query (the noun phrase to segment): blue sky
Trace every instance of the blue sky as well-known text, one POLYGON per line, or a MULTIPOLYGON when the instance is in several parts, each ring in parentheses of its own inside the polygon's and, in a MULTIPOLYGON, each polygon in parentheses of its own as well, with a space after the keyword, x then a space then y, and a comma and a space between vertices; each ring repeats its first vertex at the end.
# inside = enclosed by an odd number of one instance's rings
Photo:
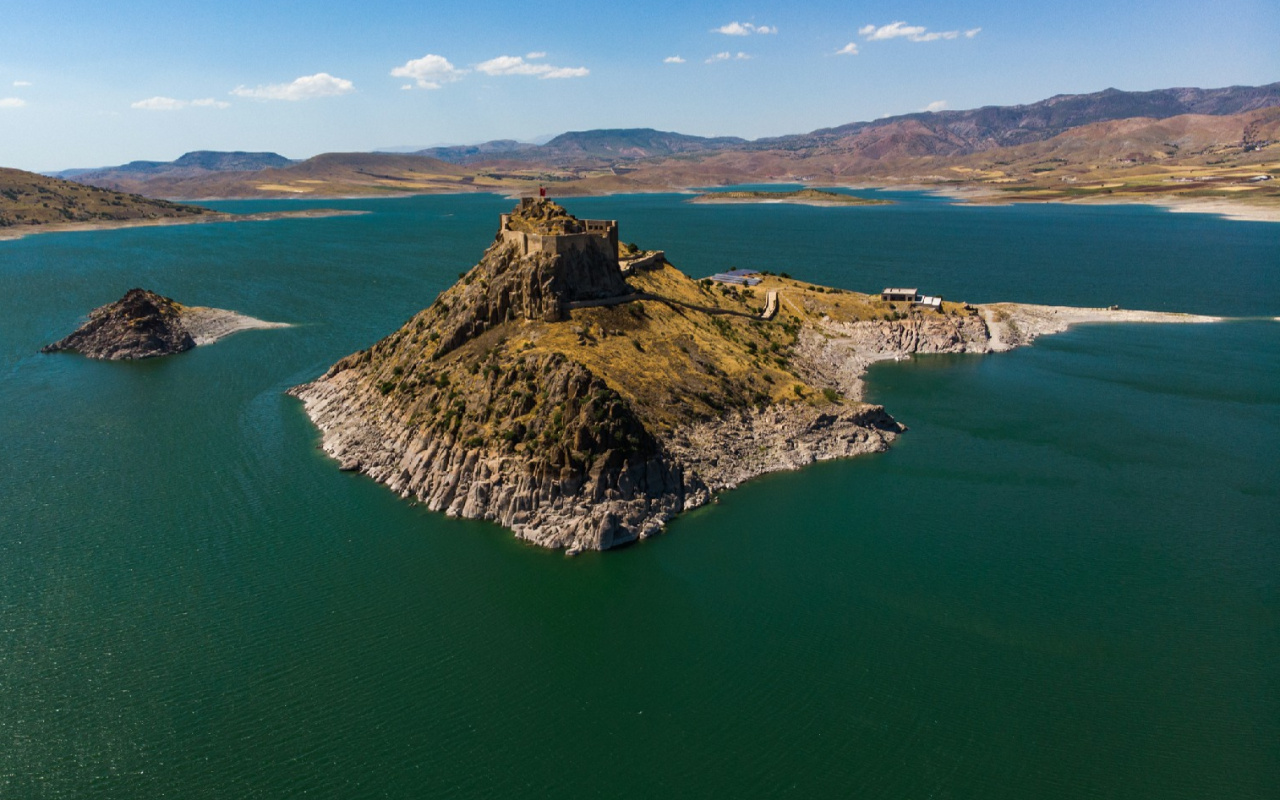
POLYGON ((569 130, 612 127, 652 127, 702 135, 770 136, 919 110, 1033 102, 1061 92, 1271 83, 1280 79, 1280 4, 1272 0, 1178 0, 1102 3, 948 2, 634 2, 623 7, 574 2, 266 2, 100 2, 0 2, 0 165, 39 170, 115 164, 137 159, 169 160, 191 149, 272 150, 297 159, 322 152, 514 138, 525 140, 569 130))

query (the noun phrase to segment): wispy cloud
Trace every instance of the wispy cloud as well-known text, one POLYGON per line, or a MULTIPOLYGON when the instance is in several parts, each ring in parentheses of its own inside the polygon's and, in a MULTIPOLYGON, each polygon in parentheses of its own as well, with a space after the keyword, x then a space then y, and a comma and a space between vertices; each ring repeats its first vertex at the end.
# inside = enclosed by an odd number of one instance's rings
POLYGON ((757 26, 751 23, 742 23, 735 21, 716 28, 712 28, 710 32, 733 36, 747 36, 753 34, 776 34, 779 29, 775 26, 757 26))
POLYGON ((313 75, 300 77, 290 83, 262 85, 254 88, 239 86, 232 90, 231 94, 242 97, 261 100, 276 100, 295 101, 347 94, 355 90, 352 81, 333 76, 327 73, 321 72, 313 75))
MULTIPOLYGON (((411 60, 391 70, 390 75, 394 77, 411 79, 415 81, 418 88, 431 90, 440 89, 443 84, 456 81, 466 74, 466 70, 456 68, 443 55, 427 54, 420 58, 411 60)), ((413 83, 401 87, 405 89, 413 89, 413 83)))
POLYGON ((151 111, 175 111, 190 107, 225 109, 231 105, 229 103, 211 98, 198 99, 189 101, 160 96, 150 98, 131 103, 130 107, 135 109, 151 111))
POLYGON ((542 58, 546 54, 532 53, 527 57, 503 55, 483 62, 475 66, 477 71, 493 76, 518 75, 536 76, 542 79, 559 79, 589 76, 589 69, 582 67, 557 67, 543 63, 532 63, 525 58, 542 58))
POLYGON ((32 86, 32 82, 23 80, 15 80, 12 85, 15 87, 28 87, 32 86))
POLYGON ((912 42, 927 42, 941 40, 954 40, 963 35, 967 38, 973 38, 982 28, 975 28, 964 31, 957 30, 945 31, 929 31, 923 26, 912 26, 903 21, 896 21, 889 24, 878 27, 872 24, 865 25, 857 31, 868 41, 880 41, 898 38, 904 38, 912 42))
POLYGON ((850 42, 843 47, 836 51, 836 55, 857 55, 859 51, 857 44, 853 42, 850 42))
POLYGON ((925 112, 935 112, 944 110, 949 106, 946 100, 938 100, 929 103, 928 105, 921 110, 925 112))
POLYGON ((744 52, 738 52, 736 55, 726 51, 718 53, 706 59, 707 64, 732 60, 748 60, 752 57, 744 52))
POLYGON ((673 55, 663 59, 663 63, 672 64, 681 64, 686 62, 686 60, 678 55, 673 55))
POLYGON ((0 109, 6 109, 19 108, 26 105, 26 101, 21 98, 13 97, 9 97, 7 98, 0 98, 0 109))
POLYGON ((544 58, 547 56, 547 53, 542 51, 529 52, 525 57, 528 60, 536 60, 544 58))

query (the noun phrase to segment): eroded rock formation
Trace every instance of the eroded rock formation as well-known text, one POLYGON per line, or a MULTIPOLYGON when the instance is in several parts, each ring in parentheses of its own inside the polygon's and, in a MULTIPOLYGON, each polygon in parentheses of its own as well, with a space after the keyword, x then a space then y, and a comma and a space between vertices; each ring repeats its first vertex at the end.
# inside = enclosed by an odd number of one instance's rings
POLYGON ((42 348, 42 352, 73 350, 91 358, 108 360, 137 359, 161 356, 186 351, 197 345, 183 321, 183 306, 171 299, 141 288, 130 289, 119 301, 94 309, 85 323, 68 337, 42 348))

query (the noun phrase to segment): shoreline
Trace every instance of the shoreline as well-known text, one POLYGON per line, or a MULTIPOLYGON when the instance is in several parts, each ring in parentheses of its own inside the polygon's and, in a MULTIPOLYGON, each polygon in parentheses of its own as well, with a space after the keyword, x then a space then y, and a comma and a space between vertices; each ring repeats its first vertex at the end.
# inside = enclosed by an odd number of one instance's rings
MULTIPOLYGON (((1221 198, 1187 198, 1172 194, 1136 195, 1089 198, 1017 198, 985 186, 943 186, 915 181, 834 182, 764 181, 720 186, 784 185, 820 189, 916 191, 956 200, 955 205, 963 207, 988 207, 1027 204, 1096 205, 1144 205, 1159 208, 1169 213, 1202 213, 1234 221, 1280 222, 1280 205, 1265 206, 1221 198)), ((34 234, 190 224, 260 221, 288 218, 316 218, 358 215, 372 213, 364 210, 307 209, 303 210, 262 212, 242 215, 218 212, 200 217, 54 223, 0 229, 0 242, 20 239, 34 234)), ((624 191, 578 191, 573 187, 560 197, 568 199, 660 194, 694 195, 687 202, 701 204, 782 204, 824 207, 893 205, 895 202, 834 202, 777 198, 741 199, 698 199, 705 195, 707 185, 634 188, 624 191)), ((184 203, 255 201, 343 201, 386 200, 424 196, 466 196, 485 194, 516 200, 527 195, 522 191, 510 191, 496 187, 490 190, 438 191, 414 191, 391 194, 329 194, 237 197, 161 198, 184 203)))
POLYGON ((188 306, 183 308, 181 315, 183 323, 194 341, 197 347, 214 343, 232 334, 247 330, 279 329, 293 327, 291 323, 266 321, 226 309, 197 306, 188 306))
POLYGON ((1054 204, 1088 206, 1146 205, 1161 209, 1169 213, 1202 213, 1234 221, 1280 222, 1280 205, 1268 206, 1254 204, 1223 198, 1202 198, 1182 197, 1175 194, 1155 194, 1148 196, 1126 195, 1070 199, 1056 198, 1020 198, 1005 194, 996 189, 980 186, 968 187, 934 186, 915 184, 898 188, 919 190, 956 200, 958 206, 989 207, 1029 204, 1054 204))
POLYGON ((1058 334, 1078 325, 1101 324, 1203 324, 1224 322, 1226 318, 1177 312, 1165 312, 996 302, 975 305, 976 315, 960 319, 931 315, 900 321, 821 322, 803 330, 796 349, 813 380, 837 387, 846 397, 865 403, 865 378, 868 368, 877 362, 906 360, 917 354, 963 353, 980 354, 1001 353, 1033 344, 1038 337, 1058 334))
POLYGON ((859 207, 869 207, 895 205, 892 201, 874 201, 852 202, 806 199, 800 198, 795 199, 785 198, 759 198, 717 199, 713 197, 704 199, 705 195, 699 195, 684 202, 699 204, 724 205, 742 205, 757 204, 766 205, 777 204, 798 205, 828 208, 859 207))
POLYGON ((261 212, 246 214, 234 214, 226 212, 219 212, 189 217, 158 218, 123 220, 69 222, 16 226, 0 229, 0 241, 16 241, 29 236, 50 233, 71 233, 89 231, 100 231, 133 228, 238 222, 257 222, 299 218, 306 219, 364 215, 372 212, 360 210, 319 209, 302 209, 304 210, 261 212))

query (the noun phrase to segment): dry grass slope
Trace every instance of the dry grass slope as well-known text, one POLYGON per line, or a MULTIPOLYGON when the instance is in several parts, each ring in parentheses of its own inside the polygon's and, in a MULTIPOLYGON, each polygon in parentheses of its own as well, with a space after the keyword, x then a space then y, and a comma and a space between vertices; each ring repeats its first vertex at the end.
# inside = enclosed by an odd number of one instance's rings
POLYGON ((14 169, 0 168, 0 228, 13 226, 81 222, 137 220, 192 217, 211 213, 206 209, 92 187, 14 169))

